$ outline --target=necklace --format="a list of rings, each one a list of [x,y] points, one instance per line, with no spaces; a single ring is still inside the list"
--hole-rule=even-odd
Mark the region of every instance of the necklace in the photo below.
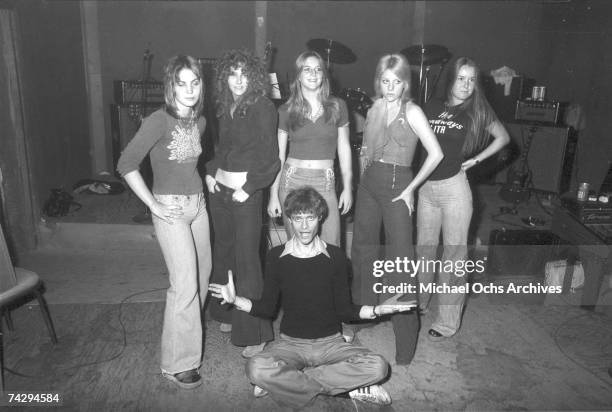
[[[319,104],[318,109],[317,108],[316,112],[312,112],[309,117],[312,122],[315,122],[323,113],[323,105],[321,104]]]
[[[184,130],[190,130],[195,124],[195,113],[193,109],[190,109],[190,114],[186,117],[178,117],[178,121],[179,127],[183,129]]]

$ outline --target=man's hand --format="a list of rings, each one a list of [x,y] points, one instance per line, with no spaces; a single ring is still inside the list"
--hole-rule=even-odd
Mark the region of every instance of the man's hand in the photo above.
[[[397,302],[399,301],[397,300],[403,296],[403,294],[399,293],[394,296],[386,300],[379,305],[375,306],[374,310],[376,315],[381,316],[401,312],[409,311],[414,309],[417,305],[416,301]]]
[[[232,271],[228,269],[228,283],[224,285],[216,284],[213,283],[209,284],[209,290],[214,297],[222,299],[221,305],[226,303],[230,304],[234,304],[236,300],[236,292],[234,284]]]

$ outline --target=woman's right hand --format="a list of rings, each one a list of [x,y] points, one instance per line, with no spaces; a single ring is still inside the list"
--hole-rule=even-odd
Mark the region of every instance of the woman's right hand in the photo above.
[[[151,214],[153,214],[165,222],[169,224],[173,224],[172,219],[179,217],[183,214],[181,206],[177,205],[166,205],[157,201],[150,205]]]
[[[217,186],[217,181],[211,176],[210,175],[206,175],[205,180],[207,188],[210,193],[214,193],[220,191],[220,189],[218,185]]]
[[[267,209],[268,215],[272,218],[280,217],[282,213],[281,206],[279,199],[277,195],[271,194],[270,197]]]

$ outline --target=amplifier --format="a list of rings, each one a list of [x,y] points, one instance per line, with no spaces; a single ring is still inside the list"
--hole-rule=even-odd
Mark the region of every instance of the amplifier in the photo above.
[[[146,103],[164,103],[164,87],[163,82],[155,81],[123,80],[116,80],[113,82],[115,103],[120,104],[141,103],[146,99]]]
[[[535,122],[550,125],[557,125],[561,119],[561,108],[562,106],[560,102],[525,100],[517,100],[515,112],[515,120],[520,121]]]
[[[585,224],[612,224],[612,203],[604,203],[596,201],[588,201],[580,202],[572,198],[562,198],[562,205],[580,221]]]

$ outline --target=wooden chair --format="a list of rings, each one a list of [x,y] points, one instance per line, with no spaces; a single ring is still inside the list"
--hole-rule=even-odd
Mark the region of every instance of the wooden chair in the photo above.
[[[9,330],[13,330],[13,326],[9,310],[16,305],[23,302],[26,298],[34,296],[38,300],[42,314],[50,335],[52,342],[57,344],[57,339],[48,308],[42,293],[42,283],[39,277],[36,273],[20,268],[14,267],[9,253],[4,233],[0,224],[0,390],[4,392],[4,373],[2,318],[6,320]]]

